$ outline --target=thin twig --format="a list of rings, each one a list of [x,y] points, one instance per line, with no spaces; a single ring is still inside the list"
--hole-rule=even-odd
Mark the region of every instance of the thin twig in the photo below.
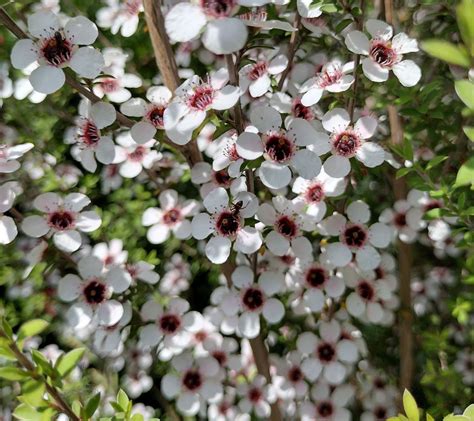
[[[284,85],[286,79],[291,70],[293,63],[294,57],[296,53],[297,47],[298,35],[301,24],[301,16],[297,11],[295,15],[294,25],[293,25],[296,30],[291,34],[289,45],[288,56],[288,62],[287,66],[282,74],[278,84],[278,90],[281,91]]]

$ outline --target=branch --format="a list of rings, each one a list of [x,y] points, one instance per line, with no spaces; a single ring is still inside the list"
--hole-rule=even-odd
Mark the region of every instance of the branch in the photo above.
[[[278,84],[278,90],[281,91],[283,87],[285,81],[291,69],[293,62],[294,57],[297,49],[297,44],[299,29],[301,25],[301,16],[297,11],[295,15],[294,25],[293,25],[296,31],[292,32],[290,39],[288,55],[288,62],[287,66],[282,74]]]

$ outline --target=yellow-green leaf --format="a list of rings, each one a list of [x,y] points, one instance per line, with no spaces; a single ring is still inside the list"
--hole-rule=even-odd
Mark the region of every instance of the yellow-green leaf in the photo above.
[[[426,413],[426,421],[435,421],[433,417],[428,413]]]
[[[457,94],[462,101],[469,109],[474,110],[474,83],[466,79],[462,79],[464,80],[459,80],[455,81],[455,89]]]
[[[29,380],[22,385],[22,397],[25,403],[35,408],[40,407],[43,402],[43,398],[45,391],[45,384],[41,382],[34,380]]]
[[[411,394],[406,388],[403,394],[403,405],[405,412],[407,416],[410,421],[419,421],[419,412],[416,401],[415,400]]]
[[[423,50],[432,56],[448,63],[461,66],[466,68],[470,68],[470,58],[465,48],[461,45],[456,45],[451,43],[447,41],[435,39],[422,41],[421,45]]]
[[[56,368],[59,373],[64,377],[68,375],[76,366],[79,362],[84,354],[86,348],[78,348],[71,351],[64,355],[57,361]]]
[[[474,185],[474,156],[462,165],[458,171],[455,183],[455,187],[472,184]]]
[[[464,44],[468,47],[470,55],[474,57],[474,2],[471,0],[462,0],[456,9],[457,20],[460,31]]]
[[[37,335],[44,331],[48,326],[50,322],[40,319],[33,319],[22,324],[18,331],[18,338],[21,339]]]
[[[28,373],[24,371],[19,368],[11,366],[6,366],[8,367],[0,367],[0,378],[1,378],[12,381],[19,381],[24,380],[28,377]]]
[[[474,127],[470,126],[464,126],[463,129],[464,132],[469,139],[470,140],[474,142]]]
[[[463,414],[465,416],[469,418],[471,420],[469,421],[474,421],[474,404],[470,404],[465,410]]]
[[[24,404],[19,404],[21,405],[18,405],[13,413],[14,417],[20,420],[31,421],[37,421],[41,418],[41,414],[38,412],[32,407],[28,405]]]

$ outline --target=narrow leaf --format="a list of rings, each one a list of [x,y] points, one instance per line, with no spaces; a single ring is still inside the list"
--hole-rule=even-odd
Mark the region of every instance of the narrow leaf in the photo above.
[[[419,421],[419,411],[415,400],[411,394],[406,388],[403,394],[403,405],[405,412],[407,416],[410,421]]]

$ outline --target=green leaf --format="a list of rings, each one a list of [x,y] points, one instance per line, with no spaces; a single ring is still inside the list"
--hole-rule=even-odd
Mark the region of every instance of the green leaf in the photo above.
[[[409,167],[405,167],[407,168],[402,168],[398,170],[397,169],[396,177],[397,179],[401,178],[405,176],[409,173],[413,171],[413,168]]]
[[[455,88],[456,92],[459,97],[470,110],[474,110],[474,83],[468,80],[464,79],[455,81]]]
[[[121,389],[120,389],[117,395],[117,402],[121,407],[124,411],[127,411],[129,403],[130,402],[128,397],[126,393]]]
[[[463,415],[467,417],[472,421],[474,421],[474,404],[472,404],[468,406],[463,413]]]
[[[18,334],[18,338],[21,339],[37,335],[44,331],[48,326],[50,322],[40,319],[33,319],[22,324],[19,329]]]
[[[43,398],[45,391],[45,383],[34,380],[29,380],[22,385],[22,397],[25,403],[33,407],[40,407],[43,402],[44,402]]]
[[[456,9],[457,20],[461,35],[464,43],[468,48],[471,57],[474,57],[474,2],[471,0],[462,0]]]
[[[7,321],[5,320],[7,319],[2,319],[2,326],[5,333],[8,338],[12,339],[13,335],[13,332],[11,327]]]
[[[464,125],[463,130],[465,134],[469,139],[469,140],[474,142],[474,127],[470,126],[465,126]]]
[[[132,416],[130,420],[133,421],[142,421],[144,420],[143,415],[137,413]]]
[[[426,170],[429,170],[435,167],[444,161],[449,157],[446,156],[436,156],[435,158],[431,159],[428,163],[426,167]]]
[[[57,373],[55,371],[52,365],[41,352],[38,351],[33,349],[31,352],[32,357],[33,361],[37,364],[46,375],[51,377],[55,377]]]
[[[57,362],[55,367],[59,373],[62,377],[66,377],[76,366],[79,362],[84,354],[86,348],[77,348],[60,357]]]
[[[457,187],[470,184],[474,184],[474,156],[462,165],[458,171],[455,182],[454,187]]]
[[[21,405],[18,405],[13,413],[14,417],[20,420],[31,421],[37,421],[41,418],[41,414],[38,412],[32,407],[28,405],[24,404],[19,404]]]
[[[405,412],[407,416],[410,421],[419,421],[419,411],[415,400],[411,394],[406,388],[403,394],[403,405]]]
[[[85,412],[85,416],[88,418],[92,417],[95,412],[97,409],[100,403],[101,394],[99,392],[88,400],[86,404],[84,412]]]
[[[441,218],[442,214],[442,210],[439,208],[434,208],[436,209],[431,209],[425,213],[425,218],[430,220],[434,219],[438,219]]]
[[[12,381],[19,381],[24,380],[29,377],[28,373],[19,368],[11,366],[7,366],[5,367],[0,367],[0,378],[1,378]]]
[[[434,57],[454,65],[458,65],[466,68],[470,68],[470,58],[465,48],[461,45],[456,45],[451,43],[447,41],[435,39],[422,41],[421,45],[422,49],[429,54]]]
[[[428,413],[426,413],[426,421],[435,421],[435,419]]]

